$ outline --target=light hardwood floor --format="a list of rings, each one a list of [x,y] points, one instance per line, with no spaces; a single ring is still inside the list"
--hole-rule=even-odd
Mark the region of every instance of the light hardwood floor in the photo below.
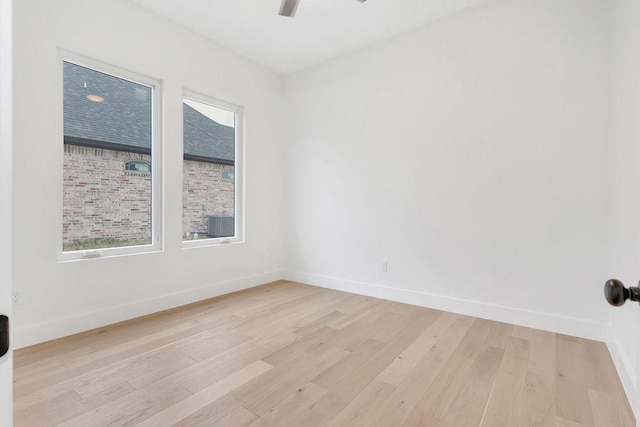
[[[603,343],[351,294],[282,281],[16,351],[15,358],[14,410],[16,426],[247,426],[328,426],[351,425],[382,426],[635,426],[635,421],[606,347]]]

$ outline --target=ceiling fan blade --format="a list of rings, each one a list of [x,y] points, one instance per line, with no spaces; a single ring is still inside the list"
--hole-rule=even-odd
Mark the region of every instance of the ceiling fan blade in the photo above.
[[[299,1],[300,0],[283,0],[281,6],[279,14],[281,16],[289,17],[293,17],[295,15]],[[366,0],[356,0],[362,3],[366,2]]]
[[[279,15],[289,17],[293,17],[295,14],[298,4],[299,0],[283,0],[279,14]]]

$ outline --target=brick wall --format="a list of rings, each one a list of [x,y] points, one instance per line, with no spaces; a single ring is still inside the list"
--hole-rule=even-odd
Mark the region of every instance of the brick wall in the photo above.
[[[185,160],[183,167],[183,233],[193,233],[206,234],[207,230],[206,215],[215,215],[234,216],[234,193],[235,189],[234,180],[227,175],[233,176],[234,166]]]
[[[63,245],[67,245],[94,239],[114,239],[149,243],[151,235],[151,174],[124,170],[126,162],[133,160],[152,161],[148,155],[64,144]],[[207,228],[206,215],[234,215],[234,193],[233,166],[184,160],[183,232],[206,234]]]
[[[134,240],[143,243],[150,243],[151,231],[151,173],[125,171],[125,162],[132,160],[152,161],[148,155],[64,144],[63,203],[63,244],[67,244],[92,239],[101,239]]]

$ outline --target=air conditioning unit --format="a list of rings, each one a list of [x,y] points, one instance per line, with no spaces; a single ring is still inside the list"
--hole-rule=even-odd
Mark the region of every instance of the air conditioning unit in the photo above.
[[[207,222],[208,228],[207,235],[210,237],[233,237],[235,233],[234,232],[234,216],[207,216]]]

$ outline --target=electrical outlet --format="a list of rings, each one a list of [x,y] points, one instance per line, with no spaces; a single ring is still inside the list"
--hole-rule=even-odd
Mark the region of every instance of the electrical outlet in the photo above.
[[[23,296],[22,291],[14,290],[12,293],[12,302],[14,306],[19,306],[23,304]]]
[[[383,261],[382,263],[381,261],[380,270],[381,272],[385,272],[385,274],[388,270],[388,265],[387,261]]]

